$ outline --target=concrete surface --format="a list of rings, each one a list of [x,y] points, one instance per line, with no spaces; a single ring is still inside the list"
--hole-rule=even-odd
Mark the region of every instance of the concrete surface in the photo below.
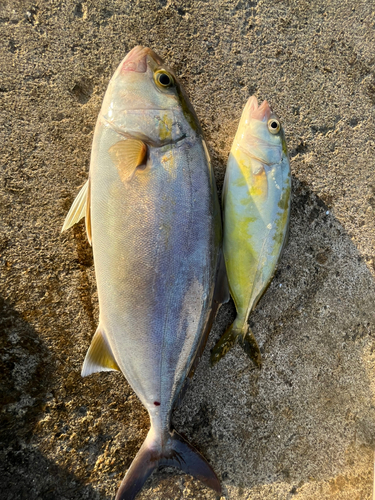
[[[375,21],[373,1],[210,0],[179,2],[174,0],[0,1],[1,188],[0,192],[1,398],[0,495],[3,500],[111,499],[148,431],[148,416],[120,373],[101,373],[82,380],[79,370],[97,324],[98,308],[91,249],[87,244],[82,223],[60,236],[63,220],[87,173],[94,124],[109,78],[125,54],[137,43],[150,46],[173,66],[185,85],[201,121],[213,159],[218,185],[221,190],[227,156],[244,103],[251,94],[269,101],[284,124],[291,157],[293,196],[290,240],[275,278],[251,318],[253,329],[263,350],[263,371],[256,371],[238,347],[213,369],[208,365],[209,350],[235,315],[232,303],[221,309],[200,364],[181,407],[175,413],[174,424],[204,453],[222,480],[225,497],[232,500],[367,500],[371,498],[375,439],[375,220],[375,112]],[[189,477],[168,468],[150,478],[139,499],[214,499],[214,494]]]

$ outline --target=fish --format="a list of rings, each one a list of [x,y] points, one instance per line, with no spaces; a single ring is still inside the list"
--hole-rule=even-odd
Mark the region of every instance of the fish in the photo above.
[[[87,237],[92,245],[99,304],[99,324],[83,363],[82,377],[101,371],[121,371],[149,414],[151,426],[147,436],[126,474],[116,495],[116,500],[131,500],[135,497],[149,476],[160,466],[174,466],[195,477],[220,495],[221,487],[219,479],[205,458],[171,426],[172,411],[179,402],[204,346],[218,307],[229,298],[222,248],[222,222],[214,174],[208,151],[196,113],[175,74],[154,51],[146,47],[137,46],[130,51],[118,67],[109,83],[95,127],[88,180],[79,192],[64,222],[63,232],[85,216]]]
[[[245,105],[228,159],[223,188],[223,223],[224,227],[223,248],[230,292],[236,308],[236,318],[212,349],[210,361],[213,366],[238,342],[255,365],[260,368],[262,364],[262,358],[257,341],[248,323],[249,317],[272,280],[283,249],[286,244],[289,227],[291,194],[291,176],[285,135],[279,119],[265,100],[260,106],[256,97],[252,96]]]

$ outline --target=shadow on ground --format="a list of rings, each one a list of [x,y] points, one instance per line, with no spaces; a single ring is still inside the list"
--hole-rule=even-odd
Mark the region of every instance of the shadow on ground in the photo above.
[[[61,467],[49,459],[39,450],[33,435],[40,419],[49,412],[48,403],[54,397],[51,392],[56,366],[51,354],[34,330],[4,299],[0,298],[1,357],[0,364],[1,381],[0,390],[0,397],[2,409],[0,419],[0,484],[1,498],[5,500],[38,499],[49,500],[110,498],[105,496],[101,496],[88,485],[83,484],[73,473]]]
[[[332,215],[328,206],[298,180],[294,178],[290,239],[274,279],[250,320],[263,354],[264,364],[262,372],[256,371],[238,346],[212,370],[209,366],[209,350],[235,316],[232,302],[222,307],[211,334],[208,345],[184,400],[173,416],[175,425],[210,461],[221,479],[228,498],[250,497],[255,500],[265,497],[294,498],[307,487],[313,498],[347,498],[341,492],[363,499],[370,498],[372,453],[375,433],[375,409],[372,399],[374,387],[367,374],[373,363],[375,281],[348,235]],[[116,489],[147,433],[149,418],[120,374],[97,374],[83,380],[68,358],[67,366],[57,367],[57,346],[69,338],[69,330],[48,349],[39,336],[8,303],[2,300],[0,314],[2,351],[1,368],[3,410],[1,416],[0,486],[5,495],[4,499],[109,499]],[[163,469],[153,475],[139,495],[140,499],[192,497],[198,499],[215,497],[202,484],[172,469]],[[89,319],[95,322],[91,311]]]
[[[260,343],[264,364],[261,372],[256,371],[238,346],[212,370],[208,366],[209,350],[236,315],[232,302],[221,309],[206,351],[182,406],[175,414],[176,428],[184,431],[211,461],[228,490],[230,498],[251,493],[251,499],[260,499],[271,484],[280,498],[293,498],[310,483],[314,498],[339,498],[342,491],[354,498],[369,498],[372,490],[372,463],[375,440],[375,407],[373,403],[374,386],[368,374],[374,363],[375,331],[375,282],[370,272],[347,233],[330,212],[330,208],[305,185],[294,177],[290,236],[289,242],[272,283],[249,320]],[[155,487],[156,477],[151,484]]]

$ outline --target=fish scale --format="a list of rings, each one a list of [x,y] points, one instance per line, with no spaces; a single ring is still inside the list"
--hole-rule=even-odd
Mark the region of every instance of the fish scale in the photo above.
[[[83,377],[102,370],[121,370],[148,412],[152,423],[147,437],[126,475],[116,496],[117,500],[132,500],[148,477],[160,465],[173,465],[198,478],[219,493],[222,489],[213,470],[202,456],[171,428],[171,413],[179,397],[187,376],[192,370],[203,347],[217,309],[229,297],[221,248],[221,220],[213,172],[201,130],[194,111],[176,77],[149,48],[135,47],[119,66],[108,87],[98,119],[94,135],[88,184],[83,187],[66,219],[63,230],[75,223],[85,212],[82,199],[88,205],[90,220],[86,219],[87,231],[91,235],[99,302],[99,325],[85,359],[82,371]],[[158,74],[164,74],[160,82]]]

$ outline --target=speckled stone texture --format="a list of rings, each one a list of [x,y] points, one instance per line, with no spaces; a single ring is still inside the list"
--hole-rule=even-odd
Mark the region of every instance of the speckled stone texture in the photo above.
[[[268,100],[284,125],[291,158],[293,197],[289,242],[274,279],[250,320],[263,354],[263,369],[257,372],[238,346],[212,370],[209,365],[209,350],[235,316],[232,302],[220,310],[203,356],[181,406],[174,412],[174,426],[203,452],[222,480],[224,497],[231,500],[371,500],[375,440],[375,219],[375,66],[375,11],[373,1],[323,0],[206,1],[39,0],[0,2],[0,138],[1,142],[0,233],[1,416],[0,441],[0,495],[3,500],[110,500],[148,431],[148,415],[120,373],[101,373],[82,379],[79,372],[99,316],[92,255],[81,223],[61,236],[62,221],[87,175],[94,125],[108,81],[121,59],[136,43],[151,47],[174,67],[189,94],[204,129],[220,190],[223,182],[226,161],[243,106],[250,94]],[[151,476],[138,499],[214,499],[214,494],[192,478],[172,469],[164,469]]]

